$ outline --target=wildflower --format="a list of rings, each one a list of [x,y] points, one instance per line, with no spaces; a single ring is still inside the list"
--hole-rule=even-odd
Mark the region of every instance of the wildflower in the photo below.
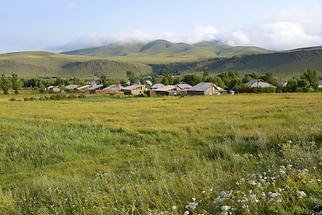
[[[229,206],[221,206],[221,210],[224,212],[225,212],[229,211],[231,207]]]
[[[250,206],[246,205],[242,205],[243,210],[244,209],[246,209]]]
[[[192,198],[192,201],[195,202],[196,200],[196,198]]]
[[[297,191],[297,193],[300,199],[301,198],[305,197],[308,195],[303,191]]]
[[[257,203],[259,202],[259,201],[256,196],[257,195],[254,194],[250,195],[250,201]]]
[[[193,210],[197,208],[198,204],[197,202],[189,202],[188,206],[187,204],[186,207],[188,209],[189,209]]]
[[[190,214],[189,211],[185,211],[184,214],[185,215],[189,215]]]
[[[254,180],[250,180],[247,182],[251,185],[255,186],[257,184]]]
[[[173,205],[175,206],[172,206],[172,210],[177,210],[177,206]]]
[[[310,172],[306,169],[303,169],[299,170],[299,173],[303,174],[307,174],[305,173]]]
[[[220,197],[218,197],[214,199],[213,202],[215,204],[216,204],[223,201]]]
[[[279,193],[268,192],[268,196],[271,198],[275,198],[279,196]]]

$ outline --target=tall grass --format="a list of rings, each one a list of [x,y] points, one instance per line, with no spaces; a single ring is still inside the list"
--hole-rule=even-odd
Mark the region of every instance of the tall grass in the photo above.
[[[322,163],[321,136],[322,100],[320,94],[289,94],[285,95],[252,95],[209,97],[163,98],[137,98],[117,99],[100,96],[91,97],[84,100],[9,102],[8,97],[0,96],[0,214],[188,214],[218,214],[222,213],[245,214],[296,214],[313,212],[321,204],[322,194],[321,189]],[[264,178],[264,172],[268,177],[265,182],[260,182],[260,177]],[[245,199],[243,204],[237,201]],[[261,197],[263,192],[267,197]]]

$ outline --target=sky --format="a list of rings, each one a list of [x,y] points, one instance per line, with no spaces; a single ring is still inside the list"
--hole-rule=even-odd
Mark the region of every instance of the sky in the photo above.
[[[0,53],[29,50],[39,50],[62,51],[105,45],[113,42],[124,43],[134,41],[146,42],[158,39],[164,39],[174,42],[194,43],[206,40],[219,40],[234,46],[244,45],[251,46],[258,46],[269,49],[280,50],[322,45],[322,0],[272,0],[268,1],[248,0],[118,0],[0,0]]]

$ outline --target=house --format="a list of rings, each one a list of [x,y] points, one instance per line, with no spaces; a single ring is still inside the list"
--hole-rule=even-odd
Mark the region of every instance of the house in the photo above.
[[[322,88],[322,79],[321,81],[320,79],[318,88]]]
[[[160,83],[156,84],[155,84],[151,86],[151,90],[152,88],[153,90],[161,88],[165,86],[166,85],[164,85]]]
[[[184,82],[177,84],[176,86],[178,90],[187,90],[192,88],[192,86],[186,83],[182,83]]]
[[[220,94],[218,86],[214,85],[216,84],[206,82],[202,82],[187,90],[187,95],[218,95]]]
[[[122,89],[123,88],[121,84],[114,84],[101,90],[97,90],[96,93],[101,94],[108,94],[112,95],[120,92]]]
[[[253,88],[258,87],[262,88],[269,87],[274,87],[274,86],[260,79],[254,79],[250,81],[245,84],[247,86]]]
[[[145,83],[146,89],[151,89],[152,85],[153,85],[151,81],[150,80],[146,80]]]
[[[80,85],[76,85],[73,84],[65,86],[65,90],[70,91],[76,90],[79,86]]]
[[[95,85],[91,86],[89,89],[88,87],[88,91],[92,94],[96,93],[97,90],[99,90],[103,89],[103,85]]]
[[[48,92],[53,93],[57,93],[61,92],[61,89],[57,86],[49,86],[47,89]]]
[[[89,90],[88,89],[93,85],[86,85],[76,88],[77,92],[78,91],[84,92]]]
[[[177,95],[177,90],[176,86],[172,85],[166,85],[168,86],[164,86],[154,90],[150,90],[155,92],[155,95],[160,96],[164,96]],[[150,95],[154,95],[154,93],[150,93]]]
[[[184,82],[177,84],[176,87],[177,91],[177,95],[187,95],[187,90],[192,88],[192,86],[186,83],[182,83]]]
[[[123,90],[124,94],[129,95],[138,95],[143,94],[145,90],[145,86],[143,85],[137,84],[133,84],[135,85],[131,85],[122,89],[122,92]]]

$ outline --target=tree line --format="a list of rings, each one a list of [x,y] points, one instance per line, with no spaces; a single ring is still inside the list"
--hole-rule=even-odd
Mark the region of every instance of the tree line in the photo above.
[[[9,90],[12,89],[13,89],[15,94],[19,94],[19,89],[20,89],[22,85],[20,79],[19,81],[18,76],[17,74],[13,74],[10,76],[6,76],[3,74],[1,75],[0,84],[0,88],[3,92],[5,94],[9,94]]]
[[[261,75],[254,73],[247,73],[243,75],[236,71],[222,72],[224,73],[210,75],[206,67],[201,75],[191,74],[187,74],[183,76],[175,76],[168,73],[161,75],[151,74],[150,81],[154,84],[160,82],[165,85],[174,85],[183,82],[193,86],[201,82],[210,82],[215,84],[220,87],[242,93],[274,92],[311,92],[319,90],[319,82],[322,77],[320,77],[315,70],[306,69],[301,76],[292,78],[288,81],[286,86],[279,86],[277,78],[271,73],[266,73]],[[71,84],[84,85],[86,81],[77,77],[69,78],[62,78],[58,77],[54,78],[41,78],[19,79],[17,74],[13,74],[10,76],[6,76],[3,74],[0,80],[0,88],[4,94],[8,94],[11,88],[15,94],[18,94],[21,88],[28,88],[39,89],[40,92],[45,92],[47,87],[52,86],[65,86]],[[120,80],[119,83],[124,85],[128,83],[132,84],[137,83],[144,83],[146,79],[142,76],[137,76],[133,71],[127,71],[127,80]],[[252,79],[260,79],[276,87],[258,88],[251,88],[244,85]],[[106,75],[102,74],[101,76],[95,79],[96,83],[104,85],[106,87],[116,82],[106,77]]]

